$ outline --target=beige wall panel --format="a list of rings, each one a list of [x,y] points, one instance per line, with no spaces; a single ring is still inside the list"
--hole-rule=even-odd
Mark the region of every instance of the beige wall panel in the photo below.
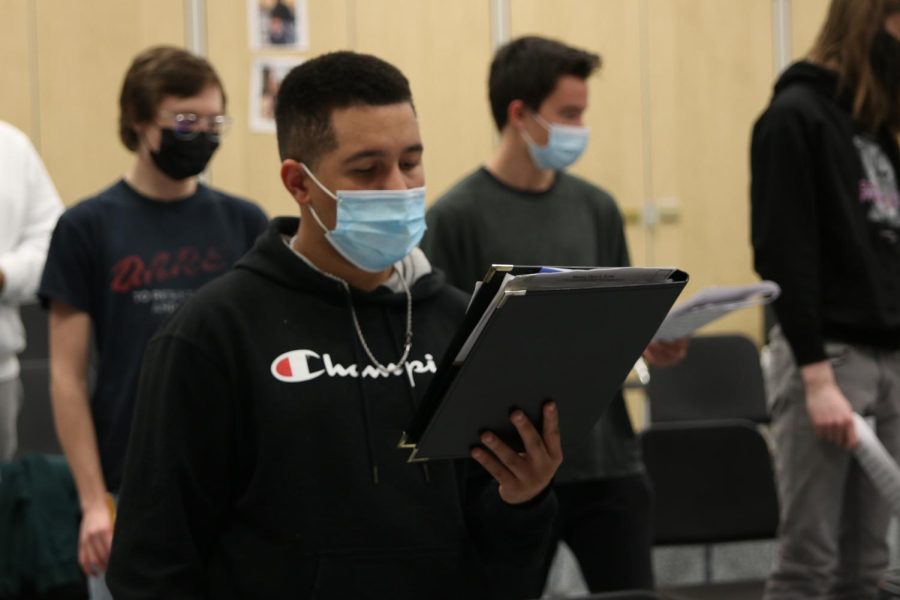
[[[61,2],[57,0],[34,0],[36,8],[41,149],[47,166],[65,202],[70,204],[101,189],[123,174],[133,157],[119,142],[117,132],[118,96],[123,76],[135,54],[147,47],[158,44],[184,45],[184,9],[182,0],[93,0],[89,2]]]
[[[494,130],[487,99],[486,81],[491,56],[489,3],[483,0],[359,0],[354,3],[355,50],[372,53],[396,65],[409,78],[418,114],[425,150],[424,157],[427,175],[428,201],[432,202],[451,185],[485,161],[493,148]]]
[[[811,48],[820,29],[824,22],[830,0],[791,0],[791,44],[792,56],[796,59],[805,57]]]
[[[255,52],[250,50],[246,2],[242,0],[207,0],[208,42],[208,56],[219,73],[228,94],[228,111],[234,120],[234,126],[223,142],[210,168],[210,181],[222,190],[247,197],[261,205],[269,216],[299,214],[299,210],[280,182],[280,165],[275,134],[252,132],[249,127],[250,79],[250,67],[257,56],[304,58],[347,47],[348,41],[347,0],[309,0],[308,7],[310,50],[304,53],[280,51]]]
[[[737,0],[649,0],[649,29],[652,133],[653,139],[653,192],[657,199],[674,199],[682,211],[679,225],[661,227],[655,241],[656,263],[673,263],[688,271],[692,277],[686,295],[708,285],[744,284],[755,281],[749,235],[749,143],[752,124],[766,104],[772,82],[772,2]],[[759,311],[742,311],[711,326],[710,330],[740,330],[758,339],[762,330]]]
[[[31,74],[34,64],[34,58],[30,52],[30,34],[32,29],[27,0],[0,0],[0,90],[4,90],[0,97],[0,119],[11,123],[29,135],[37,145],[33,107],[34,99]]]
[[[556,38],[563,42],[600,53],[604,62],[599,74],[589,79],[590,105],[585,117],[586,124],[591,130],[590,144],[584,155],[572,168],[573,172],[612,192],[625,212],[637,212],[645,200],[642,131],[640,52],[640,3],[633,0],[554,0],[510,0],[510,27],[513,37],[532,34]],[[646,264],[644,231],[636,226],[627,229],[633,264]]]

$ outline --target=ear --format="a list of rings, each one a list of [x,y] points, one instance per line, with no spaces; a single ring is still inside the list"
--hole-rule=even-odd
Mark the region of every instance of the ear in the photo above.
[[[310,203],[309,187],[312,183],[298,161],[291,159],[285,159],[282,164],[280,173],[283,184],[285,188],[299,205],[302,206]]]
[[[138,152],[143,148],[149,151],[158,150],[158,148],[150,148],[147,136],[147,130],[151,124],[145,123],[132,122],[128,126],[137,138],[138,142]]]
[[[518,130],[524,128],[524,120],[529,110],[523,101],[518,99],[510,102],[507,111],[507,125]]]

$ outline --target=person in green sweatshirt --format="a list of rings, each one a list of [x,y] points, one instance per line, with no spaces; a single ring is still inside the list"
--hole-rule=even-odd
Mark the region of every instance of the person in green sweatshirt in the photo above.
[[[530,36],[513,40],[497,50],[490,68],[489,93],[492,113],[500,137],[498,146],[486,165],[465,177],[434,203],[427,215],[428,229],[421,248],[453,285],[470,292],[492,263],[573,266],[628,266],[629,258],[620,212],[610,193],[564,170],[579,158],[590,137],[583,118],[588,105],[587,79],[601,66],[600,56],[547,38]],[[568,451],[554,483],[560,505],[555,537],[565,541],[574,552],[591,592],[654,587],[651,559],[651,490],[623,398],[620,392],[578,451]],[[510,575],[511,584],[520,586],[519,598],[540,597],[555,549],[555,543],[538,572]],[[644,358],[658,366],[674,364],[686,354],[687,340],[651,343]]]

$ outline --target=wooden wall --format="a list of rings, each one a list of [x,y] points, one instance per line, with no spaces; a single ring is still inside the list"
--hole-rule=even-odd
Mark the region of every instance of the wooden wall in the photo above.
[[[768,100],[773,80],[773,0],[507,0],[510,35],[544,34],[603,54],[603,71],[590,81],[591,103],[587,118],[592,134],[589,149],[572,171],[609,189],[629,217],[628,235],[634,264],[676,264],[692,273],[691,292],[710,284],[736,284],[754,281],[749,243],[748,150],[750,127]],[[187,45],[188,0],[92,0],[83,3],[52,0],[0,0],[0,118],[12,122],[33,137],[67,205],[107,185],[122,174],[132,158],[117,139],[117,98],[123,74],[136,52],[156,43]],[[491,0],[308,0],[310,49],[286,55],[304,58],[342,47],[376,54],[399,66],[411,80],[426,147],[429,201],[490,156],[495,139],[487,100],[486,79],[492,48]],[[274,134],[253,132],[248,125],[250,69],[255,57],[287,53],[250,51],[244,0],[205,0],[206,52],[224,80],[235,125],[210,167],[209,178],[214,185],[256,200],[271,214],[292,214],[297,210],[280,184]],[[791,46],[794,58],[806,53],[821,23],[829,0],[791,0]],[[746,310],[713,326],[712,330],[739,330],[761,339],[761,314]],[[657,207],[667,219],[650,229],[640,218],[647,206]]]

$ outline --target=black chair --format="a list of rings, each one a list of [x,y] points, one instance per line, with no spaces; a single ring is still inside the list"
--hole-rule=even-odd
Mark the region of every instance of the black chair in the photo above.
[[[26,348],[19,356],[20,360],[45,359],[49,358],[48,317],[47,313],[38,303],[31,303],[20,306],[20,316],[26,332]]]
[[[26,333],[27,348],[19,355],[21,369],[20,376],[23,385],[24,397],[18,421],[18,438],[17,457],[31,452],[43,454],[61,454],[61,449],[54,430],[49,389],[49,360],[48,317],[46,312],[36,303],[20,306],[20,313]]]
[[[21,368],[20,375],[24,392],[24,397],[18,420],[18,443],[16,455],[20,457],[28,453],[57,454],[62,453],[54,428],[49,387],[49,363],[47,359],[20,360]]]
[[[686,358],[675,367],[649,369],[650,379],[646,390],[650,407],[650,418],[653,423],[692,420],[731,418],[743,418],[759,423],[768,422],[764,385],[757,348],[751,340],[741,335],[711,335],[694,337],[691,341]]]
[[[644,461],[655,491],[654,514],[655,545],[684,545],[717,543],[771,539],[775,537],[778,524],[778,504],[769,446],[755,424],[746,420],[707,420],[703,421],[654,424],[641,434]],[[718,598],[732,600],[761,597],[764,581],[713,583],[710,563],[707,559],[706,582],[701,585],[662,589],[663,596],[675,600]]]

